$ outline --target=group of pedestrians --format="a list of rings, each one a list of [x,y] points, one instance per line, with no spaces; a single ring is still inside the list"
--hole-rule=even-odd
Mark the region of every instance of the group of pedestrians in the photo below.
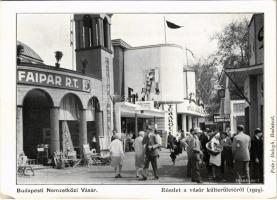
[[[153,129],[149,126],[147,126],[145,131],[140,131],[134,142],[135,158],[136,177],[139,178],[141,175],[143,180],[148,180],[148,172],[149,164],[151,163],[154,175],[154,179],[159,179],[158,172],[158,165],[157,160],[159,157],[159,153],[161,145],[161,139],[159,135],[153,131]],[[121,139],[121,134],[114,131],[112,138],[112,141],[109,148],[111,157],[111,166],[114,167],[115,173],[115,178],[122,178],[121,173],[122,166],[125,156],[124,157],[123,145]]]
[[[187,176],[190,177],[193,182],[202,183],[200,172],[200,164],[204,163],[207,169],[208,175],[207,179],[213,179],[216,181],[220,181],[225,173],[225,166],[227,166],[232,173],[235,173],[236,178],[236,182],[241,183],[241,182],[250,183],[250,181],[262,183],[263,181],[263,133],[259,128],[255,129],[255,136],[251,139],[249,135],[245,134],[243,125],[239,125],[237,128],[237,133],[231,136],[229,132],[224,132],[220,133],[211,131],[208,129],[203,133],[199,128],[191,129],[189,134],[187,136],[180,140],[180,144],[187,152],[188,157],[187,170]]]
[[[171,133],[168,137],[168,147],[170,150],[170,158],[175,166],[176,157],[184,150],[186,151],[188,160],[187,165],[187,176],[190,177],[192,182],[202,183],[202,179],[200,169],[203,165],[206,167],[208,174],[208,179],[212,179],[216,181],[221,181],[226,173],[225,167],[227,167],[229,172],[236,176],[236,182],[240,183],[242,182],[246,183],[255,182],[263,183],[263,133],[258,127],[255,131],[254,137],[251,139],[249,135],[245,134],[243,125],[239,125],[237,128],[237,133],[233,135],[230,134],[230,131],[226,132],[215,132],[207,129],[203,132],[200,128],[191,129],[189,134],[185,135],[183,131],[181,133],[178,137],[174,137]],[[161,148],[161,139],[160,135],[153,131],[154,130],[148,125],[144,131],[140,131],[134,142],[135,159],[136,177],[139,178],[141,176],[143,180],[148,180],[148,169],[151,162],[153,171],[154,179],[159,179],[158,172],[158,165],[157,161],[159,157],[159,152]],[[115,178],[121,178],[121,171],[124,158],[124,153],[121,138],[121,134],[114,132],[110,146],[111,160],[111,164],[114,168],[115,172]]]

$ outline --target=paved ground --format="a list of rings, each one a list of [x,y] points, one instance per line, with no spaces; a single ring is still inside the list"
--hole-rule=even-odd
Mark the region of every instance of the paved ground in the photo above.
[[[114,179],[114,169],[110,166],[96,166],[90,167],[79,166],[75,168],[68,167],[64,169],[55,169],[50,167],[40,166],[35,166],[35,176],[17,176],[17,184],[175,184],[193,184],[190,179],[186,177],[186,169],[187,157],[185,152],[178,156],[177,157],[175,166],[173,165],[169,156],[169,149],[163,149],[160,154],[160,157],[158,162],[159,168],[159,180],[154,180],[152,176],[146,181],[136,178],[134,163],[134,152],[129,152],[125,154],[125,159],[122,171],[123,178]],[[203,178],[204,184],[214,184],[216,183],[206,178],[207,176],[205,167],[203,167],[201,173]],[[233,176],[229,171],[225,179],[217,184],[229,183],[233,182]],[[152,169],[151,166],[149,172],[152,173]]]

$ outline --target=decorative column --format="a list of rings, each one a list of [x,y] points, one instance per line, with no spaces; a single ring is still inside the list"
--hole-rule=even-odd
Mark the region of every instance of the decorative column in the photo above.
[[[16,151],[17,155],[18,155],[22,153],[24,154],[23,147],[23,110],[22,106],[17,106],[16,119],[16,140],[17,153]]]
[[[60,144],[59,127],[59,109],[58,107],[54,107],[50,109],[50,118],[51,136],[51,142],[50,151],[51,155],[56,151],[60,151]]]
[[[82,149],[84,144],[87,144],[87,127],[86,112],[88,110],[84,109],[80,111],[80,115],[79,128],[80,126],[79,131],[79,141],[80,149]]]
[[[186,121],[186,114],[182,114],[182,130],[186,133],[187,132]]]
[[[103,35],[104,37],[103,32],[103,19],[102,18],[98,18],[98,42],[100,43],[97,43],[101,46],[105,45],[104,44],[104,39]]]

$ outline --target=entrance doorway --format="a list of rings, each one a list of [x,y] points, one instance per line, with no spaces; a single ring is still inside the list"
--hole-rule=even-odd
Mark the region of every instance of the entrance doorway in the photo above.
[[[80,155],[82,147],[80,145],[80,113],[82,106],[80,99],[74,94],[66,94],[62,99],[60,105],[60,114],[59,119],[60,121],[59,125],[60,135],[60,142],[61,150],[65,153],[71,151],[76,151],[77,155]]]
[[[40,144],[46,144],[50,145],[49,137],[50,131],[50,109],[53,105],[52,99],[47,93],[42,90],[38,89],[34,89],[27,93],[24,99],[23,104],[23,149],[25,154],[28,158],[35,159],[37,154],[36,148]]]

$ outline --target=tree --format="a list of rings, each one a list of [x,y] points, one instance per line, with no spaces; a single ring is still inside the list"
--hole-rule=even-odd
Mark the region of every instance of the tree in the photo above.
[[[218,47],[215,56],[217,60],[218,64],[222,65],[224,68],[227,67],[236,67],[248,65],[249,56],[248,53],[248,27],[249,21],[245,18],[243,18],[243,19],[231,22],[231,23],[224,27],[223,31],[221,32],[217,32],[213,35],[211,39],[217,41]]]
[[[205,106],[205,109],[210,116],[213,116],[213,114],[218,113],[219,110],[220,100],[217,95],[217,90],[219,86],[218,81],[218,70],[217,70],[215,61],[207,59],[206,61],[202,62],[198,61],[198,63],[197,63],[192,66],[195,71],[196,88],[196,96],[200,98],[203,102]]]

